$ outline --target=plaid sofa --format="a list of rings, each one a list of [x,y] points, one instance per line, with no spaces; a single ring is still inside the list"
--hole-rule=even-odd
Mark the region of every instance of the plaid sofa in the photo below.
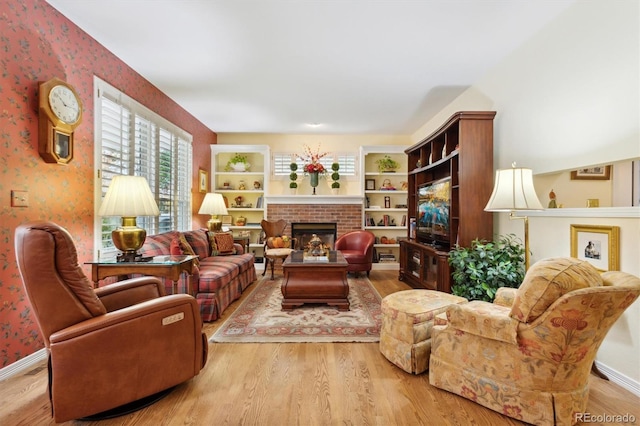
[[[242,293],[256,278],[253,254],[244,254],[241,245],[234,243],[236,254],[212,256],[212,247],[210,241],[211,234],[205,229],[189,231],[171,231],[155,235],[147,236],[144,245],[140,251],[143,256],[151,256],[170,255],[172,245],[180,244],[186,252],[190,250],[198,256],[199,264],[192,276],[184,274],[178,283],[179,292],[187,294],[187,289],[191,289],[191,295],[195,297],[199,306],[201,315],[203,321],[215,321],[232,302],[240,297]],[[165,277],[163,281],[168,295],[172,293],[173,282]]]

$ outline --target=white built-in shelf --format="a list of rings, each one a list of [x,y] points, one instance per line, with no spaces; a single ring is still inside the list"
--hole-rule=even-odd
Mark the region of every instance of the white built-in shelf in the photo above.
[[[262,229],[260,225],[246,225],[242,226],[234,225],[222,225],[227,227],[231,230],[242,230],[244,229],[249,230]]]
[[[237,176],[242,175],[252,175],[263,176],[265,172],[261,171],[253,170],[241,172],[235,171],[227,171],[221,170],[223,171],[217,171],[216,170],[215,175],[233,175]]]
[[[371,230],[405,230],[408,228],[405,226],[365,226],[364,229]]]
[[[264,211],[264,208],[246,207],[228,207],[227,210],[230,211]]]
[[[229,189],[225,189],[219,188],[214,190],[216,191],[214,192],[221,193],[262,193],[265,191],[261,190],[253,190],[249,189],[247,190]]]
[[[382,213],[387,212],[406,212],[408,208],[365,208],[366,213],[367,212],[378,212]]]
[[[404,190],[366,190],[365,193],[368,194],[383,194],[387,195],[387,194],[391,195],[395,195],[399,194],[402,195],[406,195],[408,191]]]

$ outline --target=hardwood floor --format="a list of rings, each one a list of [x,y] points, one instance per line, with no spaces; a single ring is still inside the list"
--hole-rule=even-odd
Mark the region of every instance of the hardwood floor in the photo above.
[[[392,365],[380,354],[377,343],[333,343],[239,344],[210,344],[207,365],[196,378],[180,385],[165,398],[153,405],[130,415],[98,422],[69,422],[65,424],[110,426],[115,425],[347,425],[520,425],[524,424],[457,396],[429,386],[427,374],[411,375]],[[53,425],[47,393],[47,373],[45,362],[35,368],[0,383],[0,425]],[[639,398],[621,387],[591,375],[591,391],[588,409],[592,415],[620,415],[628,413],[640,421]],[[370,278],[382,297],[409,287],[397,280],[396,271],[373,271]],[[225,311],[222,319],[204,326],[209,337],[256,286],[252,285],[242,298]]]

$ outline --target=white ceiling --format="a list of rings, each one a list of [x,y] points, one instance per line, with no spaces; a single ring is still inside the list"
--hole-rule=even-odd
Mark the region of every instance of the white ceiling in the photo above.
[[[565,9],[576,0],[181,0],[46,0],[54,7],[215,132],[354,134],[410,134]]]

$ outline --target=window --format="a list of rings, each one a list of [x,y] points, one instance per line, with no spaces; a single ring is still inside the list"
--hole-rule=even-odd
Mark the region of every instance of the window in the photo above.
[[[154,195],[160,211],[160,217],[142,217],[137,220],[139,226],[147,230],[150,235],[171,230],[188,230],[191,226],[191,198],[192,136],[185,132],[96,77],[95,81],[96,141],[96,165],[98,180],[96,187],[96,203],[95,212],[99,210],[100,203],[106,192],[113,177],[117,175],[145,176]],[[100,217],[96,215],[97,240],[95,245],[99,257],[106,257],[115,252],[111,238],[111,231],[120,225],[120,217]]]
[[[356,162],[357,157],[356,154],[350,153],[330,153],[319,160],[327,170],[330,171],[332,163],[337,162],[340,166],[339,172],[341,176],[356,176],[357,165]],[[273,166],[272,168],[274,176],[287,176],[291,173],[290,166],[291,162],[296,162],[298,165],[298,171],[301,172],[303,163],[296,155],[295,153],[273,153]]]

